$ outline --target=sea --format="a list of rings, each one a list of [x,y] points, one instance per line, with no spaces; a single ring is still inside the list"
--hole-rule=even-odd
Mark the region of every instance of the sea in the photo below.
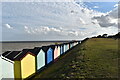
[[[35,47],[39,47],[51,45],[63,43],[68,42],[70,41],[10,41],[8,42],[0,42],[0,55],[6,51],[20,51],[24,49],[33,49]]]

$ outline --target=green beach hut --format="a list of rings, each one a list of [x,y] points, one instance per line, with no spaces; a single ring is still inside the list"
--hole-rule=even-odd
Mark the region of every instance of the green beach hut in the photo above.
[[[40,70],[41,68],[45,66],[45,53],[42,49],[42,47],[35,47],[33,51],[33,53],[37,56],[35,57],[36,59],[36,72]]]

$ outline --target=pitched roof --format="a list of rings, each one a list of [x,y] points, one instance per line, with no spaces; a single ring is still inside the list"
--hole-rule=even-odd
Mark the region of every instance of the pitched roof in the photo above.
[[[50,45],[50,48],[54,50],[55,49],[55,45]]]
[[[42,49],[46,54],[49,48],[49,46],[42,46]]]
[[[36,56],[32,53],[33,51],[33,49],[23,49],[17,56],[15,59],[16,60],[20,60],[25,57],[28,53],[33,54],[31,55]]]
[[[6,58],[10,59],[10,60],[14,61],[16,57],[21,51],[14,51],[10,53]]]
[[[14,61],[16,57],[21,51],[8,51],[4,53],[3,52],[2,56],[13,61]]]
[[[63,45],[68,45],[65,43],[63,43]]]
[[[57,44],[56,46],[61,46],[61,44]]]
[[[38,54],[42,48],[43,47],[35,47],[33,51],[33,54],[38,55]]]
[[[4,57],[8,55],[8,53],[12,52],[11,51],[7,51],[3,53],[2,56],[4,56]]]

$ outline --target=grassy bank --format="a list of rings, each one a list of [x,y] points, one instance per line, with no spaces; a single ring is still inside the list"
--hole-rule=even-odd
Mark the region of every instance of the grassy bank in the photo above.
[[[32,79],[34,80],[36,78],[117,78],[118,76],[118,40],[111,39],[93,38],[91,39],[90,39],[80,45],[78,45],[71,50],[66,54],[64,56],[60,57],[58,61],[51,65],[40,73],[38,74],[33,78]]]

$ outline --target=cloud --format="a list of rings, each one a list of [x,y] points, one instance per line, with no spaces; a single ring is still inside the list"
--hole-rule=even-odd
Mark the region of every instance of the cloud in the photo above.
[[[95,6],[92,8],[99,8],[99,6]]]
[[[111,17],[107,15],[105,16],[102,15],[98,17],[93,17],[93,19],[96,19],[101,27],[107,27],[116,26],[117,25],[116,22],[115,23]]]
[[[68,31],[68,35],[74,36],[78,36],[80,34],[76,31],[70,31],[69,33]]]
[[[84,20],[81,18],[80,19],[81,23],[86,24]]]
[[[62,36],[69,36],[67,35],[74,36],[78,36],[78,32],[77,31],[67,30],[66,30],[62,28],[58,28],[52,27],[42,26],[34,28],[25,26],[24,29],[24,30],[27,34],[34,35],[46,35],[59,36],[57,35]]]
[[[5,24],[5,27],[9,29],[13,29],[13,27],[11,25],[7,24]]]
[[[118,7],[118,4],[115,4],[114,7]]]
[[[27,32],[28,34],[32,34],[31,33],[28,27],[26,26],[24,26],[25,32]]]
[[[62,2],[62,3],[53,2],[37,3],[39,2],[23,3],[3,3],[2,6],[3,19],[3,24],[5,24],[8,29],[13,29],[13,28],[10,24],[13,24],[15,29],[13,33],[11,31],[10,33],[7,31],[3,31],[4,35],[7,39],[10,34],[12,35],[16,35],[16,37],[9,37],[12,39],[17,39],[24,40],[28,39],[28,35],[29,36],[29,40],[49,39],[53,39],[53,40],[57,39],[61,39],[66,40],[66,39],[70,40],[75,39],[82,39],[87,37],[96,35],[101,34],[104,32],[109,33],[109,34],[114,33],[115,30],[116,32],[117,20],[118,15],[117,17],[116,15],[117,11],[117,7],[112,11],[107,13],[103,13],[95,11],[91,9],[86,8],[83,3],[78,4],[74,1],[69,3]],[[24,36],[21,38],[17,37],[18,35],[20,36]],[[7,24],[5,23],[11,23],[9,24]],[[113,28],[113,32],[112,30]]]
[[[95,20],[93,19],[97,20],[97,23],[102,27],[118,27],[118,20],[120,17],[120,13],[118,11],[119,8],[117,7],[120,7],[120,6],[118,6],[109,12],[103,15],[95,16],[91,19]]]

